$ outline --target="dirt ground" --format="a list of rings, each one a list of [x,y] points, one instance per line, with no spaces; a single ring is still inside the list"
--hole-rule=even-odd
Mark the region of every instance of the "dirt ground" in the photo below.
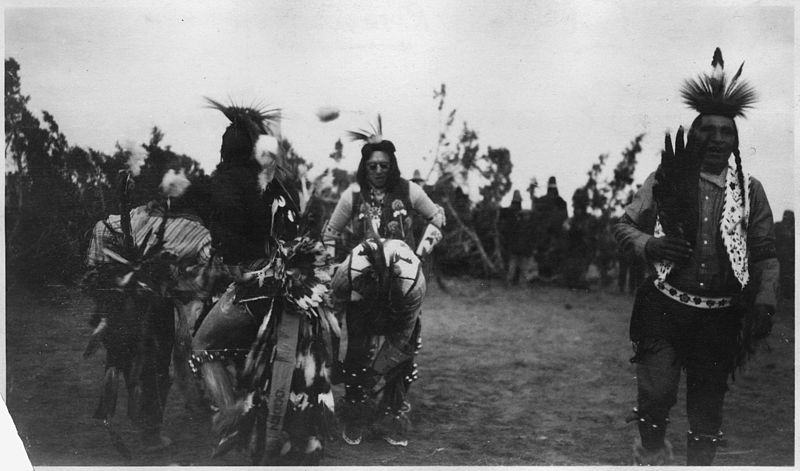
[[[446,294],[431,283],[423,314],[423,348],[419,357],[420,380],[411,387],[413,430],[408,448],[392,447],[381,441],[368,441],[352,448],[340,440],[329,444],[323,466],[451,465],[630,465],[635,426],[624,421],[635,401],[635,380],[626,328],[633,298],[609,290],[589,293],[548,286],[506,288],[495,282],[449,279],[450,293]],[[6,318],[7,404],[34,466],[83,466],[164,465],[241,466],[250,463],[246,455],[235,451],[212,460],[208,415],[190,415],[176,389],[171,390],[164,431],[175,440],[172,447],[156,453],[145,454],[125,416],[123,391],[114,424],[134,454],[129,462],[115,451],[104,428],[91,417],[97,403],[103,364],[102,353],[87,360],[80,358],[88,333],[88,303],[77,290],[53,286],[46,291],[8,292]],[[769,351],[762,351],[733,382],[726,400],[724,429],[729,443],[719,453],[715,465],[794,465],[794,324],[792,304],[780,304]],[[686,422],[683,389],[668,432],[679,465],[684,462]]]

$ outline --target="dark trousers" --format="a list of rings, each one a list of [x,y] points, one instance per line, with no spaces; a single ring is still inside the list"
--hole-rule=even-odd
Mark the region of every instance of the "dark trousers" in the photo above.
[[[682,369],[686,370],[687,392],[687,413],[691,432],[696,434],[715,435],[719,432],[722,421],[722,410],[724,397],[727,390],[727,378],[734,366],[734,356],[737,350],[738,317],[735,308],[717,309],[698,309],[674,301],[659,292],[649,283],[645,283],[637,294],[631,325],[631,337],[637,350],[633,361],[636,362],[639,416],[651,423],[663,425],[677,400],[678,386]],[[641,436],[645,447],[663,445],[663,431],[660,436]]]
[[[140,380],[142,389],[141,406],[139,420],[146,429],[157,429],[161,426],[168,393],[171,383],[169,372],[174,341],[174,303],[172,299],[159,298],[154,302],[152,315],[149,320],[149,334],[145,341],[145,348],[147,353],[144,358]]]
[[[647,344],[648,351],[639,360],[636,366],[638,397],[638,408],[641,414],[648,415],[658,421],[668,418],[670,409],[676,403],[682,365],[678,360],[676,349],[664,340],[655,340]],[[710,358],[689,357],[685,360],[686,366],[687,398],[687,412],[690,428],[695,433],[714,435],[719,431],[722,421],[722,409],[724,397],[727,390],[727,378],[730,368],[725,364],[730,360],[709,361]]]

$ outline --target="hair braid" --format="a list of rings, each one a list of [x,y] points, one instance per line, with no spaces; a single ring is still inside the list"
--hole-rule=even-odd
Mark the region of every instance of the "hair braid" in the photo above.
[[[742,167],[742,163],[738,146],[733,150],[736,167],[738,183],[741,191],[742,199],[743,213],[747,215],[747,199],[745,194],[744,175]],[[745,217],[742,222],[744,230],[747,231],[748,227],[748,221]]]

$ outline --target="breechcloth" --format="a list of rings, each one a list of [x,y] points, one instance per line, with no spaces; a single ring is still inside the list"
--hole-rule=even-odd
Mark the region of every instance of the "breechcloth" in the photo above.
[[[715,309],[700,309],[683,304],[668,297],[657,290],[650,280],[644,282],[637,293],[630,327],[631,339],[634,343],[638,393],[638,414],[648,423],[664,428],[671,408],[676,402],[681,369],[686,369],[687,387],[687,413],[691,432],[706,435],[717,435],[722,422],[722,406],[727,387],[727,378],[733,369],[740,320],[735,307]],[[663,443],[663,432],[654,437],[655,441]],[[643,432],[643,445],[648,448],[647,438]]]

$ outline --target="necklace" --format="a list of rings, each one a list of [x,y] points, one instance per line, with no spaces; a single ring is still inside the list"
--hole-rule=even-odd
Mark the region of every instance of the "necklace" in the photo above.
[[[382,202],[386,194],[385,190],[373,188],[374,187],[370,187],[370,194],[371,198],[374,202],[378,203]]]

